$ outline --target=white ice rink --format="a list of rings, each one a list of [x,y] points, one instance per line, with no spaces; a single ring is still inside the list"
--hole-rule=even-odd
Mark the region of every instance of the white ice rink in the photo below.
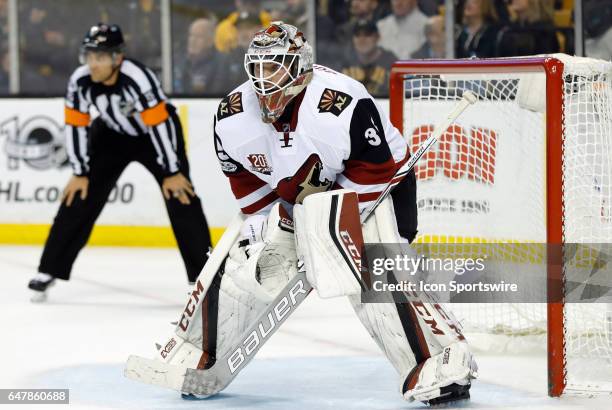
[[[60,282],[52,289],[47,304],[30,304],[26,283],[36,270],[41,247],[0,247],[1,294],[0,306],[0,388],[69,388],[71,402],[69,406],[37,405],[37,409],[67,408],[126,409],[310,409],[359,410],[425,408],[422,404],[404,402],[398,392],[399,381],[393,369],[382,356],[344,299],[321,300],[313,294],[262,349],[257,357],[222,394],[203,401],[183,401],[176,392],[137,383],[123,377],[123,365],[129,354],[152,356],[155,341],[162,340],[174,329],[169,323],[177,319],[186,301],[187,283],[179,255],[176,249],[104,248],[86,248],[78,259],[70,282]],[[507,409],[612,409],[612,397],[551,399],[546,396],[546,361],[543,355],[529,357],[503,357],[479,356],[480,376],[471,389],[472,399],[459,406],[447,406],[443,408]],[[35,406],[18,405],[17,410]]]

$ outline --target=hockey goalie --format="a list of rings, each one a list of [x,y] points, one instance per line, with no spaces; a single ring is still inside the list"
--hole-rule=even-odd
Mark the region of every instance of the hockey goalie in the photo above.
[[[211,395],[223,390],[314,287],[321,298],[348,297],[358,317],[399,374],[400,393],[408,401],[417,400],[432,404],[467,398],[477,367],[465,340],[440,306],[426,303],[361,303],[362,280],[359,257],[362,243],[410,243],[417,234],[416,183],[414,171],[407,174],[381,202],[377,200],[410,156],[405,141],[361,83],[323,66],[313,65],[312,49],[298,28],[282,22],[276,22],[255,35],[245,56],[245,68],[249,79],[222,100],[214,118],[214,143],[218,159],[242,211],[228,228],[202,271],[172,337],[161,347],[155,360],[131,356],[126,367],[126,376],[137,380],[178,390],[188,397]],[[360,213],[375,202],[377,206],[365,222],[360,219]]]

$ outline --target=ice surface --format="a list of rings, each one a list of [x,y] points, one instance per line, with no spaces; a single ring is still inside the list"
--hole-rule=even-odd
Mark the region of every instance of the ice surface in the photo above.
[[[174,249],[108,248],[86,248],[78,259],[70,282],[59,282],[52,290],[46,304],[31,304],[26,284],[36,270],[41,248],[2,246],[0,250],[0,327],[0,388],[70,388],[71,406],[45,405],[45,409],[61,408],[152,409],[335,409],[390,409],[425,408],[421,403],[406,403],[399,395],[399,378],[360,324],[345,299],[323,300],[312,294],[262,349],[256,358],[222,394],[203,401],[185,401],[175,392],[134,382],[123,377],[123,365],[129,354],[152,356],[155,341],[163,341],[173,328],[170,322],[177,319],[186,301],[187,281],[178,252]],[[472,386],[472,399],[468,402],[443,408],[511,409],[610,409],[610,397],[593,399],[569,397],[551,399],[546,396],[546,360],[542,354],[529,357],[479,357],[480,377]],[[21,404],[18,409],[29,408]]]

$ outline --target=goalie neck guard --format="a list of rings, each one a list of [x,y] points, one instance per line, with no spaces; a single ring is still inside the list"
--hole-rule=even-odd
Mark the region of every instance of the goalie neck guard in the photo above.
[[[262,120],[267,123],[272,123],[279,118],[290,101],[306,88],[312,77],[313,61],[312,49],[305,39],[302,33],[294,26],[278,21],[272,22],[269,27],[256,33],[248,48],[244,62],[245,69],[255,91],[257,95],[262,114]]]

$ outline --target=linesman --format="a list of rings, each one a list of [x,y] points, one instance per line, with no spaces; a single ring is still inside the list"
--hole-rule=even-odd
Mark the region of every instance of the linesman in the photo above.
[[[208,227],[200,201],[191,184],[181,125],[175,109],[168,101],[152,71],[140,63],[124,56],[124,40],[119,26],[100,23],[89,30],[82,43],[80,55],[81,66],[76,69],[69,80],[65,106],[66,146],[74,173],[64,190],[62,202],[44,247],[37,274],[29,283],[29,288],[36,292],[33,300],[45,300],[46,290],[58,279],[68,280],[76,257],[87,241],[95,222],[122,172],[133,161],[139,162],[154,176],[161,188],[170,220],[186,269],[189,282],[195,281],[207,258],[206,254],[211,244]],[[92,121],[89,112],[93,105],[100,115]]]

